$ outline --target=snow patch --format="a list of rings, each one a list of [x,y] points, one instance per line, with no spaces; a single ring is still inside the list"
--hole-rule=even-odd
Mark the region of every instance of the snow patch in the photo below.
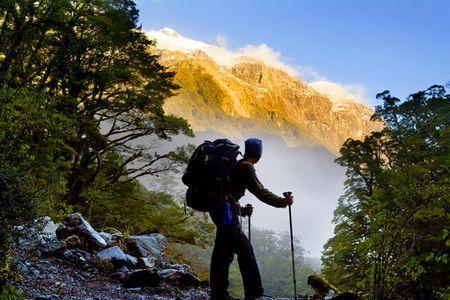
[[[158,31],[152,30],[147,32],[147,34],[151,39],[155,39],[157,48],[175,51],[181,51],[189,54],[193,54],[199,50],[204,52],[218,63],[219,65],[231,67],[240,62],[247,61],[251,58],[261,62],[270,67],[282,70],[292,76],[297,76],[298,72],[292,67],[283,62],[281,53],[274,50],[265,44],[257,45],[247,45],[235,51],[232,51],[225,48],[227,44],[227,38],[223,35],[219,35],[217,38],[219,46],[212,45],[204,42],[191,39],[182,36],[174,30],[169,28],[164,28]]]

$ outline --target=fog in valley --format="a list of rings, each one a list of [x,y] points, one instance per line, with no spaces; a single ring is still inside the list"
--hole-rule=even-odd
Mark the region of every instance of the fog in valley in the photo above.
[[[268,189],[281,196],[284,191],[293,191],[295,203],[292,207],[293,219],[293,228],[295,236],[300,240],[305,250],[305,254],[310,257],[320,258],[323,245],[332,235],[333,231],[332,218],[338,199],[343,192],[343,183],[345,179],[345,170],[334,163],[335,155],[323,148],[302,146],[293,148],[287,147],[283,141],[277,137],[261,135],[251,135],[241,139],[229,138],[241,146],[241,151],[244,152],[244,140],[249,137],[260,137],[263,141],[263,155],[261,159],[255,166],[257,174],[261,181]],[[247,191],[245,196],[240,200],[241,206],[251,202],[255,209],[252,219],[252,226],[262,227],[277,232],[289,231],[289,223],[288,210],[276,208],[264,204]],[[209,131],[205,132],[198,132],[194,138],[183,136],[175,136],[171,142],[164,142],[158,141],[156,148],[161,153],[189,143],[198,145],[205,140],[212,140],[225,137],[215,132]],[[140,180],[147,188],[154,188],[162,181],[154,177],[144,177]],[[184,189],[178,174],[173,182],[180,185],[179,189]],[[156,141],[150,139],[142,142],[148,144],[152,144]]]

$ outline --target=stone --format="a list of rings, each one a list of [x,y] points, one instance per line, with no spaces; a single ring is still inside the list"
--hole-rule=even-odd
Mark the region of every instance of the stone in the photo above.
[[[63,221],[61,225],[57,228],[56,233],[58,239],[62,240],[70,236],[74,235],[78,236],[87,249],[99,250],[104,248],[108,245],[104,240],[98,233],[83,217],[80,213],[74,213],[67,216]]]
[[[47,216],[43,218],[43,223],[44,225],[42,230],[42,234],[49,237],[54,238],[56,238],[56,229],[58,228],[59,224],[55,224],[51,218]]]
[[[112,234],[105,232],[99,232],[99,235],[102,237],[109,247],[111,246],[115,246],[116,245],[112,245]]]
[[[66,247],[66,245],[64,241],[57,240],[56,237],[50,240],[49,240],[42,245],[40,245],[39,249],[43,254],[48,255],[53,255],[65,249]]]
[[[126,264],[129,268],[136,269],[139,265],[138,259],[135,257],[128,254],[125,254],[126,260]]]
[[[92,255],[89,253],[80,249],[66,249],[61,255],[64,259],[73,263],[80,267],[85,269],[90,268],[89,262],[92,260]]]
[[[118,268],[124,266],[127,262],[127,257],[123,251],[117,246],[116,246],[104,249],[97,253],[96,258],[104,262],[112,263],[115,268]]]
[[[141,287],[153,287],[157,286],[160,282],[161,279],[156,269],[151,270],[149,269],[139,269],[131,272],[128,275],[124,282],[124,286],[128,288]]]
[[[65,243],[66,243],[66,247],[70,249],[74,249],[82,247],[82,243],[80,239],[77,235],[72,235],[64,239]]]
[[[159,271],[159,274],[163,279],[171,281],[177,281],[175,282],[181,285],[192,286],[199,286],[201,283],[200,279],[195,275],[193,273],[184,271],[185,270],[173,269],[166,269]]]
[[[210,298],[209,294],[206,291],[202,290],[192,289],[190,290],[184,294],[183,299],[184,300],[206,300],[210,299]]]
[[[139,267],[146,269],[151,269],[155,267],[156,265],[156,258],[154,257],[142,257],[138,258],[138,263]]]
[[[35,295],[33,299],[36,300],[49,300],[56,299],[59,298],[55,295],[50,295],[52,294],[46,295],[42,294],[39,294]]]
[[[127,248],[127,253],[128,253],[136,257],[160,256],[164,250],[168,243],[167,239],[162,235],[158,233],[152,233],[152,234],[132,236],[128,237],[125,241]]]

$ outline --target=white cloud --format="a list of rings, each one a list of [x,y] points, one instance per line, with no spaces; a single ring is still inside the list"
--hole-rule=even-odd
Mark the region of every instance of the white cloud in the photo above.
[[[228,48],[228,37],[225,35],[221,34],[217,34],[216,37],[216,42],[219,48],[220,47],[226,49]]]
[[[308,66],[297,66],[298,73],[298,77],[307,82],[322,81],[328,80],[327,79],[327,78],[319,73],[319,72],[312,67]]]
[[[308,85],[318,92],[325,95],[329,97],[332,102],[337,103],[354,102],[365,103],[367,98],[367,93],[365,88],[360,84],[345,84],[324,80],[312,82]]]
[[[261,61],[268,66],[282,70],[292,76],[300,78],[309,83],[310,87],[322,94],[328,96],[333,103],[342,103],[350,101],[354,101],[367,104],[367,93],[363,85],[358,83],[354,84],[345,84],[331,81],[313,68],[308,66],[301,66],[293,67],[286,63],[282,56],[281,52],[277,51],[265,44],[255,45],[246,45],[235,51],[228,49],[229,45],[227,36],[223,34],[216,34],[216,42],[217,46],[187,38],[180,35],[172,29],[168,28],[164,28],[158,31],[154,30],[147,32],[150,37],[157,40],[157,47],[159,48],[190,53],[200,50],[204,52],[213,59],[220,65],[228,66],[232,66],[248,57]]]
[[[157,47],[164,49],[187,52],[188,53],[192,53],[198,50],[204,51],[208,55],[214,59],[218,64],[222,65],[231,66],[237,63],[246,56],[261,61],[268,66],[282,70],[295,77],[298,73],[296,69],[283,62],[281,53],[276,51],[265,44],[257,45],[246,45],[236,51],[228,50],[228,38],[222,34],[218,34],[216,37],[216,42],[218,46],[212,45],[184,37],[180,35],[172,29],[168,28],[164,28],[158,31],[153,30],[146,33],[151,37],[157,40]]]
[[[256,45],[247,45],[239,49],[236,53],[240,56],[247,56],[259,60],[263,62],[268,66],[283,70],[284,71],[293,76],[295,76],[299,73],[296,69],[283,62],[281,53],[276,51],[265,44],[254,46]]]

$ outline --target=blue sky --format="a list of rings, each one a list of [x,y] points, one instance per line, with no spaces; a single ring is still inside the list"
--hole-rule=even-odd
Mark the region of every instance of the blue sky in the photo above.
[[[388,88],[395,96],[405,97],[411,93],[427,87],[435,83],[444,84],[450,80],[450,1],[442,0],[387,0],[383,1],[317,0],[302,1],[236,0],[219,1],[209,0],[137,0],[140,11],[140,20],[145,30],[170,27],[184,36],[216,45],[218,35],[225,37],[228,49],[238,49],[247,45],[255,45],[266,44],[276,51],[281,53],[283,61],[300,71],[301,76],[309,80],[325,79],[347,85],[364,87],[366,93],[366,101],[376,105],[375,94]]]

